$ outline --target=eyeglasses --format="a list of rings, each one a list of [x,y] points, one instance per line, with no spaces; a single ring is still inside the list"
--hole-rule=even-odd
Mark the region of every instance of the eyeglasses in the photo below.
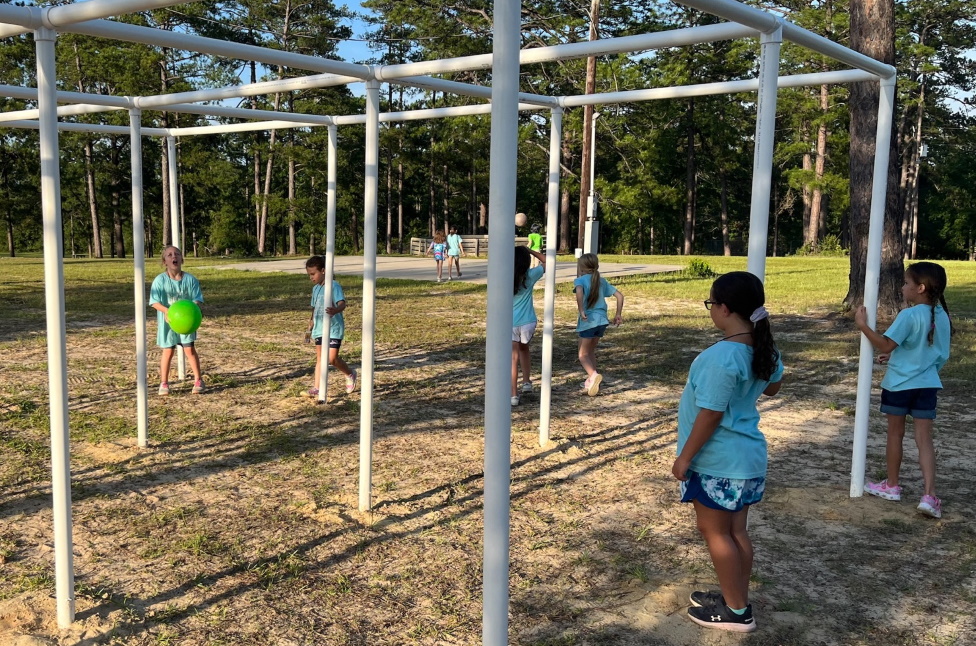
[[[705,300],[703,302],[706,309],[706,310],[710,310],[713,305],[717,305],[721,304],[720,302],[712,300]]]

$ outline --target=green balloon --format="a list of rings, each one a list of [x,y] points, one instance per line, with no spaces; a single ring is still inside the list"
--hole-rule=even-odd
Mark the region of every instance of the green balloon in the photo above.
[[[185,335],[194,333],[200,326],[202,319],[202,314],[200,309],[195,302],[188,300],[181,300],[172,304],[169,308],[167,317],[171,328],[179,334]]]

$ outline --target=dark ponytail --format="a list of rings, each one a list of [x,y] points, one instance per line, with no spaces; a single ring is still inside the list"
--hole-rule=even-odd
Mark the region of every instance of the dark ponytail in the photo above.
[[[716,303],[724,305],[745,320],[753,323],[753,350],[752,371],[757,378],[768,381],[776,369],[780,355],[773,338],[768,315],[754,322],[751,317],[764,305],[765,300],[763,284],[759,278],[748,272],[731,272],[718,277],[712,285],[712,298]]]
[[[531,259],[528,248],[523,246],[516,246],[514,258],[514,294],[518,294],[521,290],[526,288],[527,273],[530,267]]]
[[[947,277],[943,266],[931,262],[924,261],[911,264],[905,272],[915,284],[924,285],[931,310],[930,328],[927,337],[928,345],[934,345],[936,305],[940,303],[950,321],[950,337],[954,332],[954,330],[948,308],[945,301],[944,294],[947,284]]]

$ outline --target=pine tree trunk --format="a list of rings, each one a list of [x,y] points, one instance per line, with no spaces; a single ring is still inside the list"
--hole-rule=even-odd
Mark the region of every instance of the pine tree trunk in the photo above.
[[[876,82],[851,83],[849,100],[851,149],[850,158],[850,190],[851,194],[850,225],[850,277],[849,290],[844,300],[845,308],[852,309],[863,303],[867,252],[867,243],[870,220],[870,205],[880,85]],[[904,242],[901,236],[901,212],[899,208],[899,174],[897,151],[897,137],[892,137],[888,174],[888,188],[886,197],[879,296],[879,311],[892,315],[899,310],[904,270],[903,262]],[[857,0],[851,4],[851,48],[893,66],[895,62],[894,39],[894,0]]]
[[[585,232],[585,224],[588,214],[588,200],[591,189],[590,180],[591,156],[596,152],[591,150],[594,107],[587,104],[584,109],[580,182],[580,192],[577,243],[577,248],[582,248],[584,244]],[[598,33],[600,0],[592,0],[589,15],[590,24],[589,33],[589,41],[598,40]],[[596,57],[588,57],[586,65],[585,94],[593,94],[595,90]]]
[[[814,243],[811,238],[810,232],[812,204],[812,187],[810,182],[804,182],[802,189],[802,202],[803,206],[802,217],[802,222],[803,244],[811,247]],[[813,171],[813,160],[810,152],[805,152],[802,156],[802,171]],[[802,131],[801,138],[806,148],[809,143],[809,125],[805,120],[802,126]]]
[[[570,210],[570,196],[567,189],[563,189],[561,193],[559,216],[559,248],[560,253],[568,253],[570,248],[571,229]],[[572,164],[572,150],[571,146],[572,140],[572,136],[568,128],[563,129],[561,148],[561,158],[564,164],[568,166]]]
[[[728,221],[728,183],[727,176],[724,169],[720,171],[721,185],[721,226],[723,245],[723,252],[724,256],[731,256],[731,251]]]
[[[694,139],[695,132],[694,123],[694,100],[689,100],[686,116],[688,120],[688,126],[686,138],[687,155],[686,162],[686,204],[684,222],[684,231],[683,254],[687,256],[693,252],[694,237],[695,197],[696,163]]]
[[[814,167],[814,178],[815,182],[812,195],[810,219],[808,234],[810,244],[815,246],[819,243],[820,233],[824,217],[822,184],[825,171],[826,149],[828,134],[826,119],[822,119],[817,131],[816,157]],[[820,104],[821,112],[825,115],[829,106],[828,85],[820,85]]]
[[[448,166],[444,164],[443,168],[442,179],[442,185],[443,189],[442,196],[442,206],[444,222],[444,231],[446,235],[450,228],[449,197],[450,199],[450,180]]]
[[[120,144],[118,139],[113,138],[112,143],[112,162],[117,171],[111,179],[112,195],[113,229],[113,256],[119,258],[126,258],[126,252],[122,220],[120,208],[121,202],[121,197],[120,178],[125,175],[119,168],[120,154],[119,156]],[[137,235],[134,231],[132,235]]]
[[[288,168],[288,209],[289,213],[288,224],[288,255],[294,256],[297,255],[297,228],[296,205],[296,164],[292,153],[289,157]]]

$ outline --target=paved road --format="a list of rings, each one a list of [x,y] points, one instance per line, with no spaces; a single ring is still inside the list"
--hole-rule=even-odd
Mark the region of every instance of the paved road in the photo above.
[[[408,257],[389,257],[379,256],[377,260],[377,277],[436,282],[436,263],[430,258]],[[305,258],[238,263],[215,266],[215,268],[271,272],[304,273]],[[607,277],[680,271],[684,267],[672,265],[654,265],[634,263],[600,263],[600,274]],[[486,284],[488,263],[486,258],[461,257],[462,281],[479,284]],[[335,273],[339,275],[363,275],[363,256],[343,256],[335,258]],[[572,262],[561,262],[557,264],[556,282],[572,282],[576,277],[576,265]],[[447,270],[446,263],[442,274],[446,280]],[[544,285],[541,280],[537,286]]]

